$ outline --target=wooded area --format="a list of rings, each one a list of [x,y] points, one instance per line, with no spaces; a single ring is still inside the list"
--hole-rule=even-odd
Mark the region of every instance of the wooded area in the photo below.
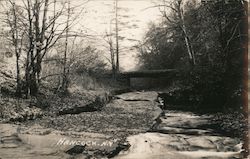
[[[171,159],[180,158],[241,158],[249,155],[248,122],[248,2],[241,0],[154,0],[150,1],[114,0],[86,0],[82,1],[58,0],[0,0],[0,139],[0,158],[32,158],[36,157],[47,158],[133,158],[150,159],[167,158]],[[79,144],[78,141],[87,139],[101,145]],[[112,141],[111,146],[103,145],[107,141]],[[142,15],[146,18],[151,18],[151,22],[144,20]],[[145,6],[142,10],[138,9],[140,5]],[[86,23],[92,23],[88,29]],[[143,34],[143,38],[139,39],[139,34]],[[152,8],[158,11],[155,14]],[[100,16],[98,21],[96,16]]]
[[[197,1],[190,1],[186,3],[179,1],[165,1],[161,4],[155,6],[161,10],[162,16],[162,22],[158,23],[152,23],[149,30],[145,36],[145,40],[140,47],[140,53],[139,58],[142,65],[142,69],[176,69],[182,72],[178,79],[174,79],[178,84],[199,102],[202,104],[208,104],[223,107],[230,107],[230,105],[239,108],[244,103],[239,103],[242,99],[242,95],[245,89],[243,85],[245,63],[243,58],[246,58],[247,48],[247,11],[243,1],[239,0],[232,1],[224,0],[209,2],[204,1],[201,5],[197,5]]]

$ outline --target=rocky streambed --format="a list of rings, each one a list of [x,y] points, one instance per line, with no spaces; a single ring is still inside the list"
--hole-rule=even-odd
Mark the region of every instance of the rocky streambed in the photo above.
[[[237,138],[233,138],[224,136],[217,134],[215,130],[207,128],[209,121],[210,123],[211,117],[209,116],[198,116],[192,113],[188,112],[166,111],[165,116],[160,118],[161,122],[160,124],[156,126],[153,132],[143,133],[126,138],[131,145],[130,149],[126,151],[122,151],[116,158],[123,159],[133,159],[138,158],[149,159],[153,158],[158,159],[199,159],[203,158],[210,159],[229,159],[243,158],[241,154],[242,148],[242,142]]]
[[[164,111],[159,108],[158,92],[132,92],[114,96],[112,101],[97,111],[91,112],[78,112],[75,114],[64,113],[53,116],[44,116],[40,119],[23,123],[4,123],[0,124],[0,158],[5,159],[19,158],[21,159],[46,158],[50,159],[73,158],[125,158],[142,159],[146,158],[165,159],[170,159],[209,158],[213,159],[220,158],[242,158],[241,154],[242,142],[237,138],[232,138],[217,134],[214,130],[207,126],[212,117],[207,115],[196,115],[190,112],[172,111]]]
[[[62,105],[63,109],[52,107],[52,111],[49,113],[44,112],[45,115],[41,118],[19,122],[4,123],[0,124],[0,158],[6,159],[11,158],[59,158],[110,158],[116,156],[120,151],[129,149],[130,145],[126,140],[126,137],[134,134],[145,133],[156,123],[155,119],[158,118],[162,111],[158,106],[157,97],[157,92],[133,92],[119,95],[113,97],[113,100],[104,106],[97,105],[104,99],[98,99],[94,101],[96,111],[86,111],[83,105],[79,104],[72,105],[68,107]],[[89,108],[91,104],[88,104],[88,110]],[[58,109],[60,113],[56,113]]]

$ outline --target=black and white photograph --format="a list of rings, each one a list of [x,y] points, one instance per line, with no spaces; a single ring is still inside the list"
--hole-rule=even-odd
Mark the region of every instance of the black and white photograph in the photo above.
[[[250,57],[248,53],[249,11],[248,0],[0,0],[0,159],[162,159],[249,159],[249,102],[248,87],[250,83],[248,61]]]

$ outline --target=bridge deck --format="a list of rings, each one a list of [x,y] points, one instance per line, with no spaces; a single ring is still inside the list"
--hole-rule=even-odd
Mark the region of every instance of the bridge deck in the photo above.
[[[143,78],[143,77],[145,78],[149,78],[164,77],[168,76],[173,73],[177,73],[177,70],[175,69],[166,69],[164,70],[151,70],[139,71],[123,72],[119,74],[122,76],[128,78],[139,78],[139,77]]]

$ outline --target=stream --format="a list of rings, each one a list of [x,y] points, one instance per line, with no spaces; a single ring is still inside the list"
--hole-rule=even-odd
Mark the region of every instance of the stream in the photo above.
[[[44,158],[48,159],[91,158],[105,158],[128,159],[198,159],[202,158],[211,159],[229,159],[242,158],[241,154],[242,148],[242,142],[237,138],[233,138],[217,134],[214,130],[207,126],[212,117],[208,115],[199,115],[189,112],[166,110],[163,112],[159,107],[158,94],[155,92],[132,92],[119,95],[107,106],[122,109],[127,112],[141,112],[146,111],[153,115],[154,124],[145,132],[138,131],[135,135],[131,135],[126,138],[126,142],[121,145],[120,141],[112,139],[112,136],[106,134],[95,132],[80,132],[68,131],[66,132],[45,128],[37,123],[30,127],[26,127],[21,124],[4,123],[0,124],[0,159],[11,159],[16,158],[23,159]],[[153,105],[151,110],[145,107],[150,104]],[[75,143],[80,146],[76,147]],[[68,153],[72,151],[74,153]]]
[[[199,159],[204,158],[208,159],[237,158],[242,158],[240,153],[242,145],[241,141],[236,138],[232,138],[220,135],[215,133],[214,130],[208,129],[203,126],[209,124],[210,117],[205,115],[201,116],[196,115],[192,113],[188,112],[166,111],[164,117],[161,117],[161,123],[157,126],[153,132],[144,133],[128,137],[128,142],[132,145],[128,151],[121,152],[116,158],[123,159],[134,159],[138,158],[149,159],[155,158],[156,159]]]

